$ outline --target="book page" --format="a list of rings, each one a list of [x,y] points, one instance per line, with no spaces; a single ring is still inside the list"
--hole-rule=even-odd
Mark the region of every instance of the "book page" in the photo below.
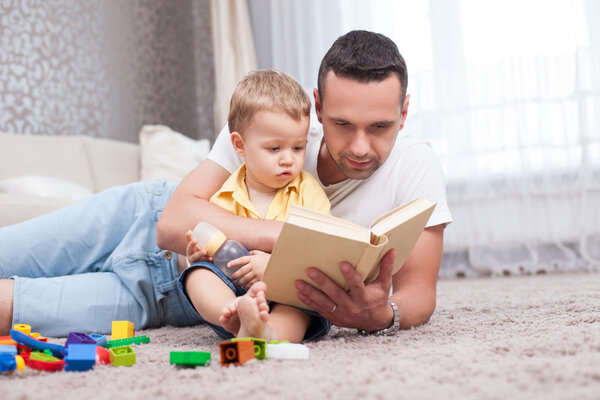
[[[294,205],[292,205],[286,221],[288,223],[332,235],[344,237],[354,240],[366,242],[370,242],[370,230],[364,227],[330,215],[323,214],[313,210]]]

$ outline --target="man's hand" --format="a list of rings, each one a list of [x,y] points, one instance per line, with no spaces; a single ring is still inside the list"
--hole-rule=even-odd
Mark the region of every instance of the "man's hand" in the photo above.
[[[270,258],[270,254],[257,250],[251,250],[249,255],[238,258],[229,262],[227,266],[229,268],[233,268],[242,265],[244,265],[230,277],[233,281],[237,281],[237,285],[247,290],[255,283],[261,280]]]
[[[389,296],[392,283],[393,262],[396,255],[395,250],[390,250],[381,261],[379,275],[374,281],[367,285],[364,284],[363,280],[350,264],[341,262],[340,269],[349,288],[348,293],[316,268],[310,268],[307,273],[310,279],[316,283],[320,290],[303,281],[296,281],[295,286],[299,291],[298,298],[336,326],[361,329],[367,331],[372,331],[384,329],[390,326],[393,320],[393,311],[387,300]]]

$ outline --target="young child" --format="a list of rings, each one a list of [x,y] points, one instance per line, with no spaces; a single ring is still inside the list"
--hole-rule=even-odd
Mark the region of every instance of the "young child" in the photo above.
[[[311,103],[301,86],[287,74],[268,70],[251,72],[238,84],[231,100],[228,121],[231,142],[237,154],[246,160],[211,198],[211,202],[237,215],[260,219],[285,220],[291,205],[295,204],[329,214],[330,204],[320,185],[313,176],[302,170],[308,133]],[[230,262],[229,267],[244,265],[229,279],[211,263],[207,262],[206,251],[198,248],[189,231],[186,235],[188,260],[192,265],[182,276],[186,293],[202,318],[222,337],[250,337],[297,342],[326,334],[330,325],[324,318],[290,306],[279,304],[268,305],[265,296],[266,285],[260,281],[269,259],[269,254],[254,250],[249,255]]]

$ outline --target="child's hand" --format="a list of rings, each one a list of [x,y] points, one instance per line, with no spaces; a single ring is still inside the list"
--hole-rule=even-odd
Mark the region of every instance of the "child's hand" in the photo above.
[[[252,250],[248,256],[244,256],[229,262],[227,266],[229,268],[245,265],[238,270],[231,277],[232,281],[236,281],[237,285],[247,290],[249,289],[251,285],[261,280],[267,265],[270,258],[270,254],[257,250]]]
[[[197,240],[191,238],[192,232],[188,231],[185,235],[187,243],[186,254],[188,261],[190,265],[200,261],[212,261],[212,257],[207,256],[206,249],[199,249],[197,245]]]

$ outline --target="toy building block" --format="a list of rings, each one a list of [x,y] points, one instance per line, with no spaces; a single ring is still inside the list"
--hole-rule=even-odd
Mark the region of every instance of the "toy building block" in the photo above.
[[[26,324],[15,324],[13,327],[14,330],[21,332],[29,336],[31,335],[31,326]]]
[[[266,347],[266,355],[267,359],[309,359],[309,348],[306,346],[301,344],[287,343],[283,343],[273,344],[269,343]]]
[[[16,361],[15,356],[12,355],[7,353],[3,353],[1,354],[0,355],[0,373],[10,372],[16,370],[17,366],[17,362]]]
[[[39,341],[28,335],[16,330],[12,329],[10,333],[11,338],[16,342],[21,345],[34,350],[42,351],[46,349],[50,350],[55,357],[62,358],[64,353],[64,346],[56,344],[48,343]]]
[[[234,338],[230,340],[232,341],[236,341],[245,340],[252,341],[254,344],[254,351],[256,359],[257,359],[261,360],[266,358],[266,340],[257,338]]]
[[[113,340],[108,341],[105,345],[104,347],[108,348],[124,346],[134,344],[138,345],[143,343],[145,344],[150,342],[150,340],[147,336],[143,335],[145,336],[138,336],[121,339]]]
[[[95,340],[86,334],[85,333],[75,332],[70,332],[66,341],[65,346],[69,346],[71,344],[97,344]]]
[[[198,366],[206,366],[210,365],[211,359],[211,352],[189,351],[185,351],[181,352],[171,351],[170,354],[170,364],[173,364],[181,368],[194,368]]]
[[[91,333],[93,334],[89,334],[89,338],[90,337],[95,340],[96,344],[103,347],[107,344],[107,340],[106,336],[99,334]]]
[[[102,365],[106,365],[111,363],[109,350],[101,346],[97,345],[96,348],[96,364]]]
[[[46,342],[48,341],[47,337],[45,337],[40,334],[36,332],[32,333],[29,335],[39,341]]]
[[[16,346],[18,344],[9,336],[0,336],[0,345],[12,345]]]
[[[75,343],[69,344],[66,348],[64,362],[65,360],[65,371],[86,371],[92,369],[95,364],[96,354],[96,349],[97,345],[95,343]]]
[[[221,365],[224,366],[233,364],[236,365],[242,365],[250,360],[255,359],[254,350],[254,345],[253,341],[244,340],[240,341],[228,341],[219,343],[221,361]]]
[[[129,346],[122,346],[120,347],[114,347],[109,350],[110,354],[110,360],[114,367],[122,366],[131,366],[135,364],[136,360],[135,351]]]
[[[17,355],[16,354],[15,359],[17,366],[17,368],[16,369],[20,371],[24,370],[25,364],[24,358],[19,355]]]
[[[32,369],[46,371],[51,372],[62,371],[65,367],[65,361],[49,355],[42,353],[37,352],[33,352],[25,359],[25,363],[28,367]]]
[[[112,321],[111,341],[112,340],[122,339],[132,337],[134,336],[134,323],[129,321]]]
[[[17,355],[17,347],[14,345],[0,345],[0,354],[3,353],[10,354],[14,356]]]

